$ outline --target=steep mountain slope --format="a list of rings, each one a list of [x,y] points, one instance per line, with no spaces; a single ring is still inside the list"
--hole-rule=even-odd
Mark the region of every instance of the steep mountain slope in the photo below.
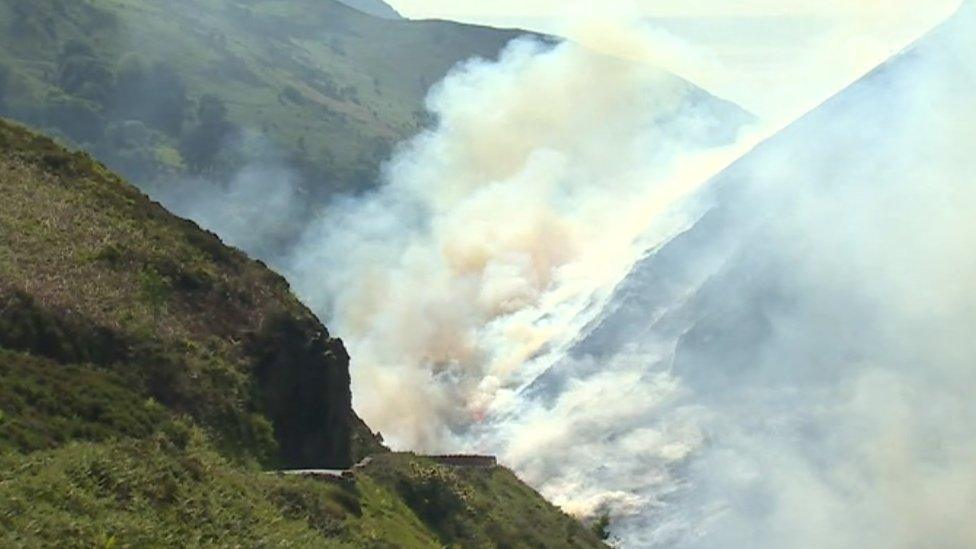
[[[410,455],[380,454],[349,483],[331,483],[265,474],[261,469],[347,467],[366,453],[383,450],[350,408],[349,360],[341,344],[293,297],[282,278],[187,221],[174,217],[85,154],[68,152],[51,141],[0,119],[0,373],[0,545],[5,547],[68,546],[426,547],[519,545],[526,539],[541,547],[600,547],[600,541],[582,525],[554,508],[505,469],[453,470]]]
[[[555,497],[612,508],[621,516],[617,530],[630,545],[644,547],[970,547],[976,540],[969,520],[974,464],[972,389],[976,353],[969,332],[976,323],[973,209],[976,205],[975,102],[976,9],[970,3],[942,27],[758,148],[713,180],[683,213],[694,221],[690,228],[649,251],[564,359],[526,391],[516,415],[499,419],[510,436],[524,418],[543,412],[586,427],[582,435],[570,431],[516,464]],[[593,489],[570,495],[561,490],[585,477]],[[566,459],[569,448],[602,457]],[[616,405],[595,388],[612,388]]]
[[[111,435],[113,420],[127,424],[123,432],[146,436],[159,419],[185,413],[208,429],[230,456],[295,467],[350,465],[349,431],[352,416],[348,383],[348,358],[340,342],[332,337],[291,294],[284,280],[186,221],[177,219],[83,153],[68,153],[48,140],[4,123],[0,130],[0,184],[4,198],[0,214],[0,346],[33,356],[7,355],[12,365],[3,388],[18,390],[3,397],[8,419],[1,428],[6,442],[22,450],[36,450],[62,443],[64,433],[46,432],[62,426],[82,439],[100,440]],[[132,411],[111,410],[91,400],[123,393]],[[58,399],[60,389],[75,397]]]
[[[402,19],[397,11],[388,4],[380,0],[339,0],[344,4],[365,13],[378,17],[389,19]]]
[[[429,87],[459,61],[474,56],[492,57],[518,33],[445,22],[390,20],[370,16],[331,0],[98,0],[87,2],[2,0],[0,10],[0,114],[52,131],[79,144],[140,185],[198,175],[219,179],[229,177],[257,153],[238,140],[242,129],[259,136],[260,148],[284,160],[303,177],[304,192],[323,196],[339,190],[359,190],[373,183],[378,165],[395,141],[414,133],[423,121],[423,99]]]

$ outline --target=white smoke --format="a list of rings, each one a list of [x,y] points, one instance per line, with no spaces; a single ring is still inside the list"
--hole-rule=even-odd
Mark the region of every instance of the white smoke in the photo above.
[[[225,183],[203,176],[161,181],[144,190],[177,215],[196,221],[204,228],[217,234],[228,244],[244,250],[253,256],[276,264],[304,228],[304,222],[310,210],[304,200],[300,176],[264,137],[254,132],[243,132],[226,143],[223,150],[246,160]]]
[[[478,432],[483,444],[503,447],[502,457],[563,507],[582,514],[610,510],[616,518],[616,533],[632,547],[874,548],[974,547],[976,534],[970,511],[976,498],[976,441],[971,433],[976,411],[971,395],[976,386],[976,351],[971,332],[976,323],[976,229],[970,213],[976,208],[976,102],[976,73],[968,62],[976,53],[976,16],[971,7],[924,42],[758,148],[720,176],[684,208],[701,216],[694,227],[653,251],[635,268],[597,319],[562,359]]]
[[[749,141],[736,141],[746,114],[652,65],[610,55],[627,43],[630,52],[643,45],[640,33],[617,27],[598,48],[592,39],[586,48],[567,43],[551,46],[524,39],[510,45],[497,63],[476,60],[459,67],[431,93],[428,107],[438,120],[436,127],[406,144],[386,167],[386,184],[374,194],[337,203],[297,247],[289,272],[300,293],[351,348],[355,404],[368,422],[397,447],[423,450],[456,449],[471,426],[546,366],[531,359],[568,342],[581,318],[617,281],[644,249],[639,240],[654,219],[741,153]],[[688,221],[678,216],[659,227],[665,233]]]

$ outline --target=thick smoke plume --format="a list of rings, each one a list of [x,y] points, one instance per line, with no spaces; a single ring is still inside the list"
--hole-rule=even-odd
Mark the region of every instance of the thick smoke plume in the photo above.
[[[464,435],[494,407],[532,379],[547,364],[533,360],[562,345],[579,329],[573,325],[616,283],[643,250],[639,240],[654,219],[743,152],[738,130],[750,118],[742,111],[653,66],[618,57],[568,43],[550,45],[523,39],[510,45],[497,62],[472,61],[457,69],[431,93],[428,103],[437,126],[404,145],[386,167],[386,184],[375,194],[335,204],[298,247],[288,270],[302,295],[346,341],[354,358],[353,378],[356,408],[398,448],[451,451],[469,439]],[[642,35],[618,28],[603,50],[611,52],[622,44],[641,45]],[[661,230],[673,230],[688,221],[678,216]]]
[[[582,515],[610,510],[624,545],[636,547],[902,548],[976,546],[970,510],[976,498],[976,443],[973,435],[976,350],[971,333],[976,323],[976,230],[970,214],[976,206],[976,105],[972,100],[976,77],[970,61],[976,53],[976,13],[969,5],[944,27],[743,158],[682,206],[695,225],[647,253],[571,347],[546,373],[478,430],[481,444],[505,448],[502,457],[558,503]]]

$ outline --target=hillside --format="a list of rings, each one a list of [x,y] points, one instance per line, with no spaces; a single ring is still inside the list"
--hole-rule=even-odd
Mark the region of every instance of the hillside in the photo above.
[[[388,4],[380,0],[340,0],[343,4],[373,16],[391,19],[400,19],[401,17],[397,11]]]
[[[7,547],[50,545],[75,546],[386,546],[435,547],[456,543],[482,546],[538,540],[537,546],[599,547],[599,542],[580,524],[558,511],[506,470],[455,471],[409,455],[381,455],[349,485],[266,475],[262,469],[344,467],[380,446],[350,408],[348,358],[342,346],[290,292],[285,280],[186,221],[176,218],[83,153],[72,153],[19,127],[0,121],[0,320],[0,545]]]
[[[395,142],[416,132],[424,121],[423,102],[427,90],[457,62],[473,56],[494,57],[503,45],[520,33],[438,21],[393,20],[373,17],[332,0],[98,0],[83,2],[0,0],[0,115],[28,123],[83,147],[142,187],[197,177],[220,184],[256,153],[240,141],[242,133],[256,135],[264,153],[282,158],[300,177],[304,192],[321,198],[337,191],[360,190],[374,183],[378,166]]]
[[[0,345],[10,351],[31,354],[31,359],[14,354],[5,389],[20,385],[30,398],[5,395],[4,443],[25,450],[45,449],[63,442],[64,431],[79,433],[75,438],[99,441],[116,429],[132,435],[146,435],[163,420],[186,414],[213,433],[218,446],[234,457],[297,467],[325,463],[341,467],[351,462],[348,438],[351,412],[347,357],[343,348],[291,294],[284,280],[188,222],[175,218],[82,153],[69,153],[45,139],[4,124],[0,132],[3,206],[0,210]],[[93,386],[106,395],[126,394],[132,409],[111,409],[91,403]],[[57,399],[60,391],[75,397]]]

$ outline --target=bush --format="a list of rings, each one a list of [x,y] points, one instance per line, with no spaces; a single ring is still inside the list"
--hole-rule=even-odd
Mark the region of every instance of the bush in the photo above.
[[[126,359],[128,346],[115,334],[82,319],[66,318],[42,307],[27,293],[0,291],[0,347],[7,349],[33,353],[58,362],[88,362],[105,365]]]
[[[70,39],[62,47],[60,55],[61,60],[73,57],[86,57],[90,58],[95,56],[94,51],[90,44],[78,39]]]
[[[25,452],[52,448],[73,440],[100,441],[124,437],[138,438],[147,436],[167,422],[168,414],[163,408],[146,401],[138,385],[120,374],[83,365],[61,364],[16,353],[0,350],[0,407],[4,410],[5,420],[0,423],[0,447]]]
[[[408,471],[396,480],[395,489],[409,507],[447,541],[452,541],[464,538],[467,524],[474,511],[469,504],[471,489],[460,481],[450,469],[438,465],[412,462]]]
[[[306,105],[308,102],[304,95],[296,88],[292,86],[287,86],[282,93],[282,97],[286,100],[297,105]]]
[[[169,280],[161,275],[156,271],[151,269],[146,269],[140,273],[139,280],[141,296],[147,305],[151,308],[154,318],[158,320],[166,305],[170,298],[172,292]]]
[[[157,143],[163,140],[162,136],[151,130],[142,122],[138,120],[125,120],[127,121],[110,123],[102,140],[94,152],[101,158],[110,164],[125,177],[136,180],[147,181],[151,180],[164,169],[163,163],[159,158],[157,152]]]

